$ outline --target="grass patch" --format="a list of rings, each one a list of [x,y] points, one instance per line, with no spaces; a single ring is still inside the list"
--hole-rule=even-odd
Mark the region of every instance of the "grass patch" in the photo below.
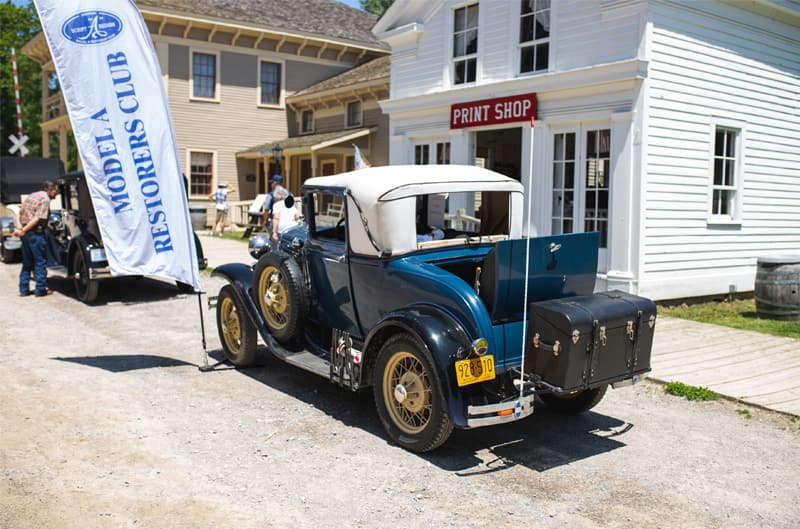
[[[672,395],[685,397],[687,400],[694,401],[712,401],[720,399],[720,395],[715,392],[703,387],[692,386],[679,382],[670,382],[665,385],[664,390],[667,393]]]
[[[746,299],[742,300],[708,302],[689,305],[685,304],[673,306],[658,306],[659,315],[686,319],[706,323],[710,323],[745,330],[754,331],[777,336],[800,339],[800,324],[796,321],[784,321],[758,318],[756,311],[754,299]]]
[[[249,241],[249,237],[245,238],[242,238],[243,232],[239,231],[240,232],[234,231],[227,231],[223,233],[222,238],[229,240],[233,240],[247,244]]]
[[[750,419],[752,418],[752,414],[750,410],[746,409],[736,409],[736,413],[746,419]]]

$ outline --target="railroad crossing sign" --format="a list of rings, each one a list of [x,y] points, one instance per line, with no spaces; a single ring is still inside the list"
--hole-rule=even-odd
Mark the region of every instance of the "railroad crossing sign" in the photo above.
[[[15,154],[18,150],[21,157],[25,157],[29,152],[28,148],[24,145],[29,138],[27,135],[22,135],[18,136],[11,134],[8,139],[12,142],[12,146],[8,149],[10,154]]]

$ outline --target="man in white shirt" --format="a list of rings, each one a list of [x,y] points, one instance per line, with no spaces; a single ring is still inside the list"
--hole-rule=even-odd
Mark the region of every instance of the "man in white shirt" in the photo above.
[[[299,224],[300,218],[300,213],[298,209],[293,196],[289,195],[288,191],[282,187],[278,187],[273,192],[272,221],[272,251],[278,250],[278,243],[281,235],[291,228]]]

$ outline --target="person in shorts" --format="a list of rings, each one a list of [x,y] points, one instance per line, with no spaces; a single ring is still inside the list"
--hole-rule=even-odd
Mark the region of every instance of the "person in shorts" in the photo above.
[[[224,232],[228,208],[228,202],[227,198],[229,193],[235,192],[235,190],[232,186],[230,187],[224,182],[220,182],[218,185],[216,190],[209,194],[208,199],[216,202],[216,214],[214,223],[212,229],[212,235],[217,235],[222,236]]]

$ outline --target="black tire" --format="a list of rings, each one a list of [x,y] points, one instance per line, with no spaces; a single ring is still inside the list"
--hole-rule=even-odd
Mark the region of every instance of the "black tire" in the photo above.
[[[238,367],[247,367],[253,365],[256,361],[257,337],[256,327],[244,310],[231,285],[226,285],[221,288],[217,301],[216,318],[219,337],[226,359]]]
[[[551,393],[543,394],[539,395],[543,402],[551,409],[559,413],[570,415],[575,415],[589,410],[596,406],[602,399],[608,388],[607,384],[599,387],[563,395],[559,395]]]
[[[397,334],[386,341],[377,356],[375,369],[376,383],[374,387],[374,397],[379,417],[390,438],[401,447],[417,453],[428,452],[442,445],[452,433],[453,425],[448,416],[446,403],[435,367],[426,347],[414,336],[407,334]]]
[[[254,294],[258,302],[258,308],[268,327],[275,339],[284,344],[288,343],[299,337],[303,330],[303,323],[308,311],[308,302],[301,271],[295,260],[285,254],[269,252],[259,258],[254,271]]]
[[[21,261],[21,249],[11,250],[6,250],[4,243],[4,238],[0,243],[0,261],[7,264],[11,263],[15,263]]]
[[[99,291],[99,282],[95,279],[91,279],[89,276],[88,266],[84,255],[80,248],[77,248],[73,256],[73,277],[77,298],[86,304],[90,304],[96,301]]]

